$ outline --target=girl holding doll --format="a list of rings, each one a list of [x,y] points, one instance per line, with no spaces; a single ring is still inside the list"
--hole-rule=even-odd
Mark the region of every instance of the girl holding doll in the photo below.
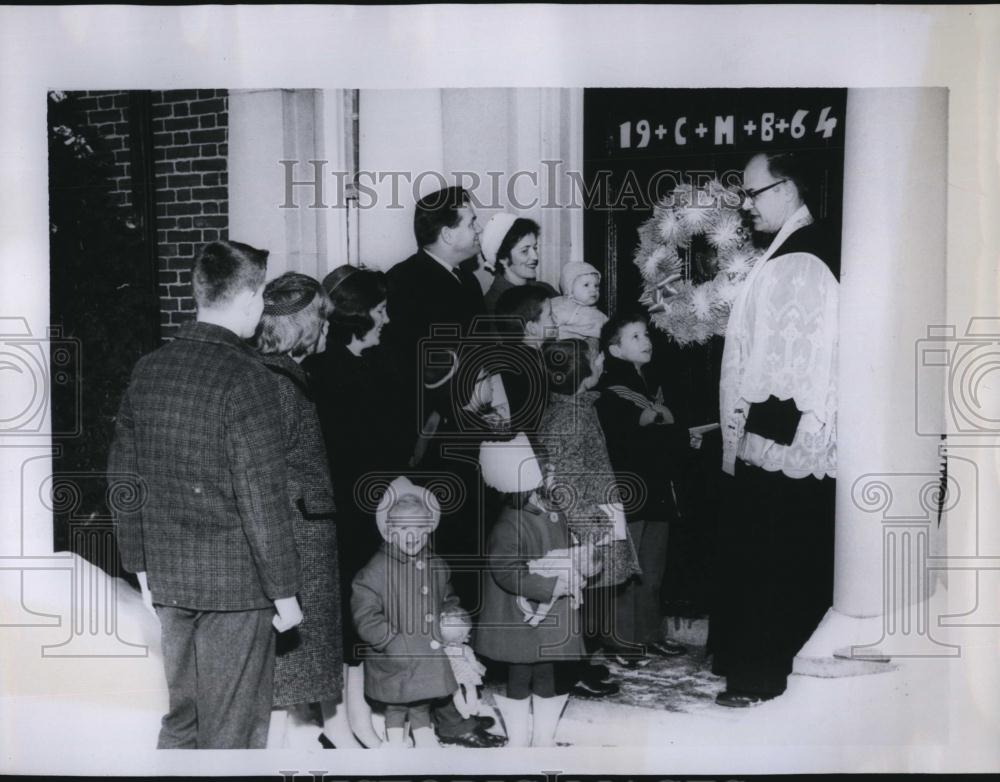
[[[593,567],[593,561],[580,556],[583,550],[574,546],[566,518],[550,499],[548,487],[527,437],[522,433],[509,442],[487,442],[481,446],[480,461],[484,482],[506,495],[506,501],[488,542],[489,571],[475,641],[476,651],[487,658],[508,664],[506,696],[494,695],[506,727],[509,746],[554,746],[556,729],[569,695],[556,693],[557,667],[576,664],[585,654],[577,601],[573,601]]]

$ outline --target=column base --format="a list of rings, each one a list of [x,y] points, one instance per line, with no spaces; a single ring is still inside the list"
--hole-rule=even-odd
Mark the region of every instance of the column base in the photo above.
[[[793,660],[793,673],[821,678],[837,678],[890,672],[898,668],[884,651],[872,642],[883,637],[883,618],[879,616],[863,618],[849,616],[830,608],[813,634]]]
[[[62,614],[33,609],[38,600],[37,587],[40,580],[57,580],[51,578],[53,573],[61,571],[65,576],[65,587],[69,589],[73,563],[68,555],[53,555],[49,557],[0,557],[0,628],[19,627],[62,627]]]

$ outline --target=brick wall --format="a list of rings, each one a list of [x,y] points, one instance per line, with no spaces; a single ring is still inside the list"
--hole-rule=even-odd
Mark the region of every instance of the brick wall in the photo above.
[[[152,111],[156,214],[156,235],[161,326],[161,337],[168,340],[181,324],[194,316],[194,304],[190,287],[190,265],[197,248],[206,242],[228,238],[228,93],[224,90],[175,90],[152,92]],[[110,163],[109,189],[121,208],[131,209],[130,148],[128,94],[124,92],[73,92],[82,124],[91,125],[103,139],[104,148],[96,151]]]
[[[161,335],[168,339],[180,324],[194,317],[194,306],[190,285],[190,264],[196,250],[203,243],[228,237],[228,177],[227,173],[228,137],[228,98],[225,90],[160,91],[153,94],[153,120],[157,206],[157,232],[161,310]]]
[[[130,161],[128,111],[128,95],[124,92],[86,92],[77,94],[76,107],[81,116],[81,124],[89,125],[101,136],[105,146],[94,151],[109,163],[111,174],[109,184],[112,196],[117,203],[124,208],[131,208]]]

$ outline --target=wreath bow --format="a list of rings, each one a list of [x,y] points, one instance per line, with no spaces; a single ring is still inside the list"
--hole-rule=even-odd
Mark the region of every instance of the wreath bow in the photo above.
[[[753,247],[739,209],[740,195],[737,189],[724,187],[716,178],[704,186],[696,188],[692,185],[680,185],[653,207],[653,214],[639,229],[640,243],[633,260],[643,276],[644,290],[638,301],[648,307],[652,323],[665,332],[678,344],[705,343],[714,335],[724,335],[731,307],[739,289],[760,255]],[[709,249],[705,264],[716,271],[712,278],[702,282],[693,281],[685,256],[689,256],[693,240],[703,236]]]

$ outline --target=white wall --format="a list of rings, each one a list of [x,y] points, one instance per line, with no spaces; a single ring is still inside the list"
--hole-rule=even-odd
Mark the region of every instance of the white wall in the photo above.
[[[361,90],[359,97],[359,189],[357,207],[348,214],[336,172],[351,172],[349,116],[344,107],[345,90],[256,90],[231,92],[229,158],[230,238],[270,249],[269,279],[291,269],[322,278],[330,269],[348,261],[386,270],[415,251],[412,224],[415,200],[445,185],[467,185],[477,203],[481,224],[503,209],[534,219],[541,225],[539,278],[557,284],[561,265],[570,260],[582,260],[583,209],[562,208],[571,198],[569,172],[582,170],[582,89],[474,89]],[[310,184],[293,186],[288,200],[288,181],[313,182],[316,169],[311,160],[322,160],[320,208],[314,208],[316,188]],[[281,160],[297,161],[290,175]]]
[[[362,90],[360,97],[360,168],[362,172],[401,172],[397,200],[392,200],[392,180],[388,178],[373,187],[379,199],[376,207],[360,209],[360,251],[362,263],[386,269],[416,251],[412,233],[413,206],[417,198],[439,188],[442,183],[467,185],[480,205],[480,222],[484,223],[494,214],[505,209],[536,220],[542,225],[540,278],[556,282],[563,262],[582,259],[582,212],[542,206],[559,200],[548,197],[548,176],[542,160],[559,160],[563,166],[558,171],[582,169],[582,90],[554,89],[479,89],[404,90]],[[564,176],[557,186],[564,203],[569,199],[568,180]],[[366,173],[365,182],[372,182],[371,173]]]
[[[268,278],[276,276],[287,269],[287,253],[284,240],[285,218],[279,207],[284,196],[284,176],[279,161],[285,157],[284,142],[283,97],[281,90],[231,91],[229,102],[229,145],[230,239],[270,250]]]
[[[339,180],[332,175],[337,171],[346,171],[344,136],[345,120],[343,90],[235,90],[230,92],[229,117],[229,142],[230,238],[269,250],[268,280],[292,269],[321,279],[331,269],[347,261],[346,205],[342,192],[336,192]],[[289,188],[289,181],[313,183],[319,170],[319,188],[311,184]],[[284,160],[296,161],[291,169],[280,162]]]
[[[368,187],[373,195],[359,195],[359,256],[362,264],[376,268],[387,269],[416,251],[412,228],[413,208],[416,199],[439,188],[439,179],[420,177],[422,172],[441,172],[444,167],[444,157],[441,90],[362,90],[359,99],[359,174],[361,188]],[[413,187],[419,191],[414,198]],[[397,179],[392,172],[400,172]]]

